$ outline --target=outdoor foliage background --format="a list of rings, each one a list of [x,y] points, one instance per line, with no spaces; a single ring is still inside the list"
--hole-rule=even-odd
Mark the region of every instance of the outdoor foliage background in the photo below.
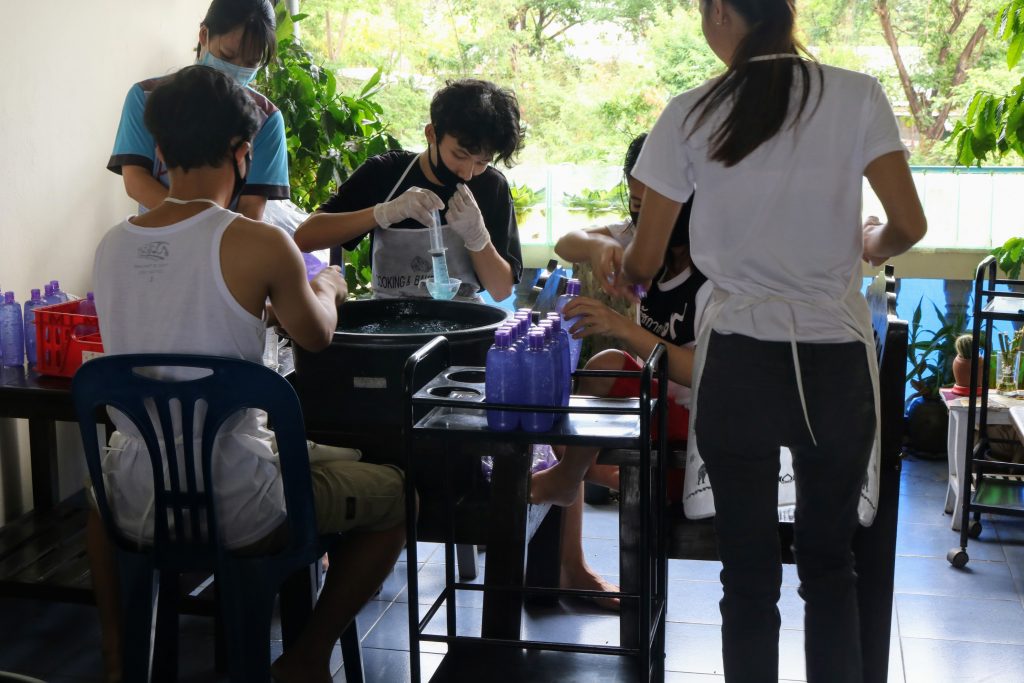
[[[649,128],[670,96],[705,81],[723,68],[704,43],[695,0],[302,0],[300,10],[309,16],[301,25],[303,42],[318,52],[339,79],[339,87],[355,91],[379,68],[383,86],[374,98],[383,108],[390,133],[410,149],[421,149],[430,96],[446,79],[472,75],[493,80],[516,90],[528,130],[528,143],[520,159],[525,162],[619,164],[629,138]],[[1020,67],[1007,68],[1006,45],[996,34],[995,17],[1007,0],[808,0],[798,3],[798,20],[805,42],[822,62],[871,73],[882,81],[896,110],[913,153],[913,164],[955,164],[957,147],[944,143],[976,91],[1004,94],[1021,81]]]

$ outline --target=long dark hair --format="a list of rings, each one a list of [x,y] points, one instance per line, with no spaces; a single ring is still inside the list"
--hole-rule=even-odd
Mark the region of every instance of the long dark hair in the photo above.
[[[690,135],[707,122],[708,118],[723,105],[730,107],[729,114],[712,133],[710,157],[728,167],[738,163],[781,130],[790,112],[790,99],[795,69],[801,72],[801,93],[797,114],[790,125],[795,125],[803,115],[811,95],[811,67],[815,70],[823,88],[821,70],[794,34],[796,12],[793,0],[721,0],[729,5],[745,19],[751,30],[737,47],[727,70],[696,103],[687,116],[686,123],[694,113],[699,111]],[[751,62],[752,57],[775,54],[793,54],[795,58],[780,58]],[[709,11],[712,0],[703,0],[705,12]]]
[[[213,0],[201,25],[206,26],[210,37],[226,34],[240,27],[244,28],[240,47],[246,56],[257,58],[259,67],[267,66],[276,53],[276,22],[275,11],[270,0]],[[196,53],[198,59],[201,46],[197,44]]]

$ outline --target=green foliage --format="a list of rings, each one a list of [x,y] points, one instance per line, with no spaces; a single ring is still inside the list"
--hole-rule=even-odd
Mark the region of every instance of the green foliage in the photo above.
[[[1024,157],[1024,79],[1021,79],[1008,93],[1000,95],[980,90],[973,95],[962,120],[958,121],[950,137],[950,145],[956,146],[956,162],[964,166],[978,165],[989,160],[991,154],[995,162],[1011,156]],[[1006,65],[1011,70],[1017,66],[1024,51],[1024,0],[1011,0],[998,10],[994,27],[997,37],[1007,44]],[[999,268],[1012,279],[1019,279],[1024,257],[1024,238],[1012,237],[991,252],[997,259]]]
[[[966,166],[978,165],[989,160],[989,154],[997,160],[1009,154],[1024,156],[1024,79],[1021,79],[1007,94],[997,94],[989,91],[979,90],[972,96],[961,121],[957,122],[950,137],[950,145],[956,145],[956,163]],[[1013,0],[1003,5],[997,14],[994,27],[997,37],[1007,44],[1006,63],[1009,69],[1016,67],[1024,50],[1024,0]]]
[[[1011,237],[1002,245],[993,249],[991,252],[997,259],[998,267],[1011,279],[1020,279],[1020,273],[1024,259],[1024,238],[1020,237]]]
[[[391,132],[407,146],[422,145],[430,96],[446,79],[473,76],[487,78],[517,91],[528,134],[522,162],[618,164],[630,139],[651,126],[671,96],[699,85],[724,69],[703,38],[697,0],[388,0],[302,0],[304,41],[317,48],[340,77],[351,79],[363,69],[380,69],[383,78],[373,101],[386,107]],[[913,145],[913,163],[956,164],[961,148],[932,143],[943,138],[979,88],[988,93],[1010,92],[1020,79],[1006,80],[1007,57],[1024,51],[1024,38],[1018,39],[1020,0],[866,0],[800,0],[798,22],[804,40],[825,63],[868,72],[879,78],[910,138],[922,141]],[[887,45],[877,7],[887,7],[914,101],[908,96]],[[987,145],[1000,145],[1002,127],[997,126],[994,141],[983,105],[980,119],[956,130],[981,133],[979,141],[962,143],[984,154]],[[980,25],[990,26],[997,6],[1014,6],[1000,27],[971,43]]]
[[[344,181],[366,158],[397,147],[397,142],[387,131],[382,118],[383,110],[373,99],[381,77],[380,72],[374,75],[354,97],[339,92],[336,76],[328,69],[323,68],[295,36],[295,24],[307,15],[289,16],[283,3],[279,3],[277,13],[278,55],[256,82],[256,88],[270,99],[282,111],[286,129],[290,180],[293,202],[304,210],[313,211],[331,195],[338,184]]]
[[[345,252],[346,257],[345,278],[350,298],[364,298],[371,295],[370,284],[372,280],[371,262],[370,239],[362,239],[355,250]]]
[[[953,384],[952,363],[958,353],[958,338],[964,334],[966,326],[966,313],[962,308],[948,314],[931,301],[939,321],[939,327],[935,330],[924,330],[921,325],[922,309],[925,299],[921,299],[912,316],[908,344],[908,359],[912,367],[907,375],[907,380],[918,395],[929,397],[938,397],[940,388]]]
[[[628,194],[624,182],[618,185],[608,190],[598,190],[584,189],[578,194],[564,194],[563,203],[572,211],[584,212],[588,218],[595,218],[599,216],[610,215],[623,218],[629,214],[624,198]]]
[[[510,183],[509,188],[513,203],[514,211],[518,224],[522,224],[525,217],[532,208],[545,202],[546,188],[535,190],[529,186]]]
[[[695,5],[681,6],[675,7],[670,13],[664,12],[658,15],[658,20],[648,33],[649,53],[654,65],[659,84],[665,85],[670,93],[677,94],[696,87],[715,75],[724,71],[724,66],[708,47],[702,33],[700,12]]]

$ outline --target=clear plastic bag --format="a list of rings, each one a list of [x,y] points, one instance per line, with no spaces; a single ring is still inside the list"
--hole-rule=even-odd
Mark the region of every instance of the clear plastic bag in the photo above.
[[[554,465],[558,461],[551,446],[546,444],[533,444],[531,447],[531,473],[536,473],[547,469]],[[481,458],[481,470],[486,481],[490,482],[493,470],[493,456],[485,456]]]

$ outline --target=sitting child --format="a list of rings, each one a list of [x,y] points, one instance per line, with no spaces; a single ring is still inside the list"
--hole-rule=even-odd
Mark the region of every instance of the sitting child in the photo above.
[[[704,276],[692,266],[689,254],[689,220],[692,198],[683,208],[671,234],[663,266],[639,307],[639,324],[594,299],[580,296],[566,306],[563,313],[566,319],[579,318],[568,332],[578,338],[602,334],[618,340],[626,350],[609,349],[595,355],[586,365],[587,370],[638,370],[642,366],[635,358],[646,358],[658,343],[666,341],[670,376],[668,434],[670,441],[685,441],[689,417],[688,403],[694,344],[701,314],[710,296],[711,287]],[[610,293],[615,291],[614,283],[621,266],[623,250],[629,243],[645,190],[644,185],[628,175],[646,136],[634,140],[627,155],[626,169],[630,192],[631,222],[621,230],[611,234],[607,228],[569,233],[556,244],[556,253],[569,261],[590,263],[597,279]],[[534,475],[531,484],[531,501],[571,506],[576,503],[583,478],[617,488],[617,469],[593,465],[598,451],[588,448],[568,448],[558,465]],[[584,378],[576,389],[578,394],[614,397],[631,397],[639,394],[639,381],[627,378]]]

